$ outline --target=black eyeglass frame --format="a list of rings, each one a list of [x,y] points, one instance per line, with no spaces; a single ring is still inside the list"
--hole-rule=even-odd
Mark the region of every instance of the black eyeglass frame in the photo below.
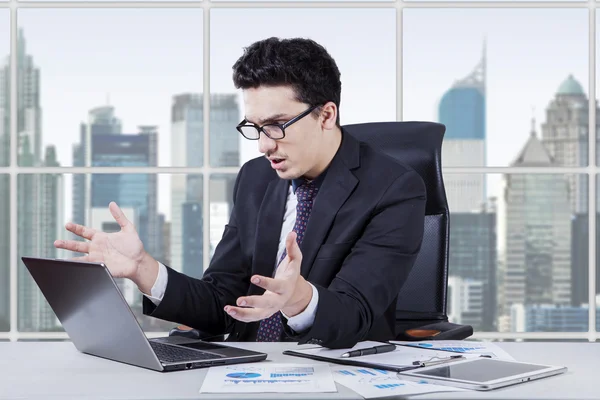
[[[249,122],[245,119],[240,122],[236,127],[236,130],[245,138],[249,140],[259,140],[261,131],[268,137],[273,140],[280,140],[285,138],[285,129],[294,123],[298,121],[311,113],[315,109],[320,106],[316,105],[309,108],[286,122],[282,124],[277,124],[273,123],[260,126]],[[263,129],[268,126],[276,126],[280,128],[282,132],[283,136],[276,138],[272,137]],[[242,128],[245,127],[251,127],[255,128],[258,132],[258,136],[255,138],[249,138],[243,133]]]

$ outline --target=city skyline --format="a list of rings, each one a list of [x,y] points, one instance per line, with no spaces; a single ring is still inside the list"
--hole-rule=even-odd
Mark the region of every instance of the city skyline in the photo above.
[[[173,96],[184,93],[202,93],[201,10],[169,10],[166,16],[147,9],[134,17],[129,10],[103,10],[92,15],[88,10],[19,10],[19,27],[24,29],[28,50],[42,73],[42,127],[44,144],[56,144],[60,166],[72,165],[71,147],[77,134],[77,125],[84,121],[90,109],[110,103],[123,123],[125,132],[135,132],[138,125],[157,125],[159,140],[158,165],[170,165],[170,131],[168,110]],[[504,141],[495,128],[507,124],[506,118],[497,117],[505,112],[506,103],[494,107],[506,83],[524,81],[523,90],[531,86],[534,58],[545,60],[553,54],[544,43],[552,42],[554,48],[571,56],[558,74],[555,63],[544,65],[542,76],[536,76],[535,92],[538,99],[545,93],[552,96],[562,81],[571,73],[587,88],[587,45],[571,46],[564,36],[574,38],[586,29],[587,19],[580,20],[585,10],[528,10],[499,10],[500,22],[489,23],[489,10],[470,10],[463,16],[458,16],[451,10],[404,10],[403,55],[404,119],[437,120],[437,106],[444,92],[471,70],[479,58],[483,39],[487,40],[489,57],[487,122],[488,136],[487,157],[491,166],[501,156],[505,165],[525,141],[532,114],[530,101],[516,112],[514,105],[510,114],[511,127]],[[311,37],[324,44],[338,62],[344,82],[341,109],[342,124],[373,120],[395,120],[395,57],[395,17],[386,10],[343,10],[347,23],[364,19],[364,31],[351,33],[345,26],[311,29]],[[263,18],[258,10],[211,10],[211,39],[220,46],[211,46],[211,88],[213,93],[236,93],[243,115],[243,99],[231,82],[231,66],[247,44],[277,32],[282,36],[300,36],[306,32],[303,22],[308,18],[325,21],[334,10],[326,10],[322,16],[316,16],[308,10],[293,10],[296,19],[285,24],[257,24],[259,29],[242,36],[230,34],[229,27],[238,25],[247,18]],[[529,29],[533,23],[540,31],[535,37],[542,49],[533,56],[524,52],[531,43],[513,45],[516,49],[511,59],[506,42],[497,38],[503,20],[514,17],[514,30]],[[259,155],[255,143],[239,137],[241,162]],[[515,56],[521,57],[531,79],[517,76],[501,66],[515,64]],[[534,105],[536,119],[541,125],[545,107],[553,97],[545,97]],[[352,46],[330,35],[337,27],[340,34],[348,32],[355,41]],[[436,36],[436,25],[442,27],[457,21],[457,29]],[[290,14],[290,10],[273,10],[278,18],[269,13],[270,21],[280,21]],[[109,19],[114,26],[111,32],[91,38]],[[159,209],[169,218],[169,199],[161,194]],[[379,63],[365,62],[355,58],[356,42],[367,60],[377,59]],[[427,62],[430,53],[445,59],[444,68],[439,69],[439,63]],[[562,30],[555,32],[553,21],[558,18],[569,21]],[[141,27],[141,32],[133,36],[124,22]],[[495,195],[496,182],[488,185],[487,197]],[[528,100],[524,90],[511,103]],[[86,56],[86,52],[103,55],[99,60]],[[178,43],[178,52],[166,47],[174,41]],[[369,40],[378,36],[378,46],[369,46]],[[159,176],[161,187],[167,187],[166,177]],[[60,95],[62,100],[58,103],[46,100]],[[184,34],[191,25],[196,36]],[[162,20],[161,29],[146,29],[155,25]],[[167,67],[160,59],[174,60]],[[556,82],[541,79],[556,75]],[[514,147],[514,153],[502,149],[507,147]],[[72,184],[66,175],[66,189]],[[372,72],[366,80],[364,70]],[[72,31],[78,31],[77,39],[72,36]],[[129,48],[136,48],[133,58]],[[375,107],[371,99],[379,99]],[[155,43],[151,51],[148,42]]]

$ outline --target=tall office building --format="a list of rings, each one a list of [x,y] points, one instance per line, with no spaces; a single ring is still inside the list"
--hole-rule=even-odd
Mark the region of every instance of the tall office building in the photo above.
[[[524,331],[529,332],[535,331],[558,332],[584,332],[588,331],[589,321],[589,303],[578,307],[550,305],[552,304],[523,306],[522,304],[514,304],[511,308],[511,324],[514,332]],[[600,330],[600,306],[596,306],[596,330]],[[599,298],[597,297],[596,301],[598,305]]]
[[[17,206],[19,210],[17,244],[18,256],[29,255],[44,257],[57,257],[59,252],[47,244],[62,236],[63,208],[63,177],[58,174],[21,174],[18,179]],[[19,30],[17,41],[17,129],[18,141],[17,160],[19,165],[31,167],[59,166],[54,147],[49,145],[43,152],[42,144],[40,93],[40,71],[35,65],[32,56],[26,53],[26,44],[23,31]],[[18,329],[24,331],[51,331],[60,329],[59,323],[36,285],[27,272],[23,264],[19,261],[18,278]],[[11,87],[6,83],[5,88]]]
[[[588,157],[589,139],[589,102],[582,85],[570,74],[566,80],[561,83],[555,95],[546,109],[546,122],[542,124],[542,141],[557,165],[572,166],[587,166],[589,162]],[[573,174],[567,177],[569,185],[569,201],[572,213],[586,213],[588,209],[588,180],[586,174]],[[600,132],[600,120],[596,118],[597,132]],[[600,108],[596,107],[596,114],[600,117]]]
[[[192,204],[197,204],[202,209],[203,194],[202,185],[202,177],[174,173],[171,177],[171,227],[170,231],[171,253],[171,267],[180,272],[184,272],[184,267],[190,259],[194,260],[192,268],[202,271],[202,232],[194,229],[189,224],[202,226],[202,211],[197,215],[197,209],[193,210]],[[202,94],[187,93],[174,96],[171,111],[171,153],[172,167],[203,167],[203,152],[203,131],[204,127],[203,116],[203,103]],[[200,221],[187,221],[184,217],[184,207],[187,213],[195,213],[195,218],[200,217]],[[188,254],[184,256],[184,237],[186,242],[185,246]],[[194,187],[188,189],[190,185]]]
[[[450,219],[450,235],[449,274],[451,278],[457,278],[457,290],[464,288],[467,292],[475,290],[475,282],[482,289],[480,306],[470,302],[470,307],[463,307],[464,315],[455,310],[456,317],[472,326],[476,331],[495,331],[496,299],[496,266],[497,262],[496,245],[496,215],[495,211],[483,208],[479,213],[452,213]],[[474,293],[469,297],[474,299]]]
[[[480,61],[472,72],[464,78],[459,80],[443,95],[439,104],[438,114],[438,121],[447,126],[442,147],[442,162],[444,167],[455,166],[465,167],[472,166],[484,166],[486,161],[486,51],[484,43],[483,55]],[[444,180],[449,206],[451,212],[469,212],[480,209],[485,200],[485,176],[481,174],[444,174]]]
[[[0,68],[0,167],[9,165],[10,161],[10,112],[11,108],[10,101],[11,96],[10,91],[11,86],[10,79],[10,58],[7,56]]]
[[[155,257],[162,260],[162,248],[161,227],[157,210],[157,176],[153,174],[94,174],[90,175],[78,174],[73,177],[73,221],[93,226],[92,215],[95,208],[106,209],[111,200],[123,207],[130,207],[135,210],[138,220],[137,229],[147,251]],[[157,166],[157,132],[155,126],[139,126],[140,133],[129,135],[122,134],[122,123],[115,115],[113,106],[102,106],[90,110],[87,124],[80,124],[80,142],[74,145],[73,150],[74,166],[127,167]]]
[[[484,311],[484,303],[485,289],[484,282],[477,280],[455,276],[448,277],[448,291],[447,310],[449,321],[453,323],[471,325],[474,330],[482,330],[482,319]]]
[[[237,94],[215,94],[211,95],[210,112],[210,164],[214,167],[236,167],[240,165],[240,152],[239,148],[240,138],[240,133],[234,128],[241,120],[239,108],[237,101]]]
[[[105,209],[112,200],[121,206],[134,209],[138,220],[137,230],[146,250],[156,258],[162,260],[160,235],[162,229],[159,225],[157,206],[157,174],[92,174],[90,182],[90,210],[98,208]],[[155,126],[139,126],[140,133],[131,135],[111,134],[105,134],[91,135],[91,165],[98,167],[114,166],[119,167],[144,167],[157,165],[157,132]]]
[[[91,147],[91,137],[98,135],[115,135],[122,134],[122,125],[120,120],[115,116],[114,107],[108,105],[98,107],[89,111],[88,116],[88,123],[80,123],[80,133],[79,143],[73,144],[73,166],[77,167],[90,166],[92,154]],[[90,179],[83,174],[75,174],[73,177],[73,184],[72,193],[73,197],[72,206],[72,216],[71,220],[76,223],[85,224],[89,219],[86,213],[90,190],[89,185]]]
[[[19,29],[17,45],[17,105],[18,109],[17,118],[17,128],[19,140],[19,146],[23,145],[23,139],[27,136],[31,153],[36,161],[43,159],[42,148],[41,116],[40,97],[40,73],[39,68],[36,68],[32,56],[26,53],[26,45],[23,31]]]
[[[55,239],[62,237],[64,204],[63,197],[63,178],[61,174],[21,174],[18,181],[18,231],[17,244],[19,257],[23,255],[54,258],[58,257],[58,251],[51,245]],[[18,273],[18,311],[19,331],[53,331],[60,330],[60,324],[42,294],[22,263],[19,261],[20,267]],[[44,160],[38,161],[29,145],[29,136],[24,136],[19,151],[19,158],[22,166],[51,167],[59,166],[54,147],[50,146],[46,148]]]
[[[9,291],[10,273],[10,203],[8,193],[10,193],[10,182],[9,175],[4,175],[0,174],[0,192],[5,194],[3,201],[0,202],[0,331],[6,331],[9,329],[10,295]],[[10,60],[8,56],[3,59],[3,62],[0,66],[0,167],[8,166],[10,163]]]
[[[572,218],[572,224],[571,259],[572,263],[571,276],[572,288],[571,305],[575,307],[580,306],[589,302],[589,272],[590,264],[595,265],[596,271],[600,271],[600,255],[596,257],[595,262],[589,260],[589,222],[588,213],[583,214],[575,214]],[[596,227],[598,232],[595,237],[595,241],[596,249],[600,249],[600,214],[596,212]],[[600,273],[596,273],[596,294],[600,289]]]
[[[503,178],[503,186],[498,205],[498,267],[497,281],[498,293],[499,331],[509,331],[513,329],[510,321],[511,305],[516,304],[530,305],[543,304],[569,305],[571,301],[571,217],[568,192],[568,182],[561,175],[519,174],[506,174]],[[554,161],[539,139],[532,126],[531,134],[525,146],[511,165],[515,167],[543,167],[555,165]]]

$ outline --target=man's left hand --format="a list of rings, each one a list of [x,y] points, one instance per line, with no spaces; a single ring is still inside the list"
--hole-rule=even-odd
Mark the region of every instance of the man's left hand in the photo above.
[[[291,232],[286,239],[286,246],[287,256],[279,265],[273,278],[257,275],[252,276],[251,282],[256,285],[267,290],[262,295],[246,296],[237,298],[237,307],[228,305],[224,308],[227,313],[235,319],[244,322],[258,321],[269,317],[278,311],[282,311],[287,317],[292,317],[304,311],[312,297],[312,289],[310,285],[300,274],[302,254],[296,240],[296,232]]]

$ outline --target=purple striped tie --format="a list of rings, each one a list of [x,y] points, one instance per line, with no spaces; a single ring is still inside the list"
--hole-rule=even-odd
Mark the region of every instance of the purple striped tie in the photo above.
[[[299,246],[302,242],[307,224],[313,205],[313,199],[319,189],[314,186],[313,182],[306,182],[297,187],[295,193],[298,201],[296,209],[296,219],[293,230],[297,235],[297,242]],[[283,328],[281,313],[279,311],[269,317],[260,321],[256,340],[260,342],[273,342],[280,341]],[[278,262],[278,267],[287,254],[287,250],[285,249]]]

